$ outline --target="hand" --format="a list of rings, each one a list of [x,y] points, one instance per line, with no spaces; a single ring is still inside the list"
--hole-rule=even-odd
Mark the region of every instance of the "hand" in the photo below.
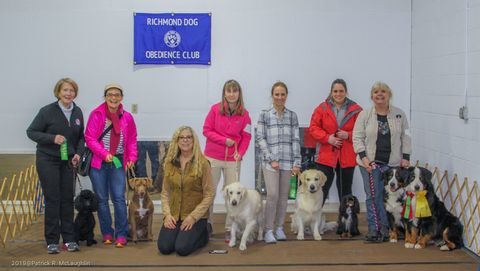
[[[402,167],[406,168],[410,166],[410,161],[408,160],[402,159],[401,161],[401,165],[400,163],[401,167]]]
[[[292,174],[295,175],[299,175],[300,173],[300,167],[298,167],[294,166],[292,169]]]
[[[183,222],[182,223],[180,227],[180,228],[182,231],[186,231],[190,230],[195,223],[195,221],[191,216],[187,216]]]
[[[65,139],[65,137],[61,135],[57,134],[54,139],[54,143],[60,145],[64,143]]]
[[[226,141],[226,146],[230,147],[234,145],[235,143],[235,141],[229,138],[227,138]]]
[[[342,146],[343,142],[343,140],[339,138],[335,137],[335,135],[333,134],[331,134],[328,139],[328,143],[337,148],[340,148]]]
[[[336,132],[336,136],[341,139],[343,140],[347,140],[349,137],[349,136],[348,132],[341,130],[340,130]]]
[[[371,167],[369,159],[367,157],[363,157],[365,158],[362,158],[362,162],[363,162],[365,168],[370,175],[372,172],[372,167]]]
[[[277,161],[272,161],[271,163],[271,167],[276,170],[280,169],[279,168],[279,162]]]
[[[242,158],[240,154],[236,153],[234,155],[235,162],[236,160],[237,162],[241,160]]]
[[[105,159],[105,162],[109,163],[113,161],[113,155],[112,154],[108,154]]]
[[[168,229],[175,229],[176,227],[176,222],[175,218],[171,215],[167,215],[164,220],[164,227]]]
[[[77,154],[75,154],[72,159],[71,161],[73,166],[75,167],[77,166],[80,159],[80,156]]]
[[[130,169],[134,167],[135,163],[132,161],[128,161],[127,164],[127,168]]]

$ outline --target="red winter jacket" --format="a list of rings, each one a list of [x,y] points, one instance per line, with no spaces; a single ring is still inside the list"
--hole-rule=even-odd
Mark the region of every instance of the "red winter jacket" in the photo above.
[[[347,109],[341,123],[340,128],[337,122],[336,117],[328,101],[321,103],[315,110],[312,115],[309,130],[309,132],[315,140],[319,141],[320,147],[318,157],[316,162],[320,164],[335,168],[339,160],[342,168],[352,167],[356,166],[356,155],[353,149],[352,136],[352,132],[358,115],[363,109],[353,101],[347,98]],[[348,132],[349,136],[347,140],[344,140],[343,145],[340,149],[336,148],[328,143],[329,136],[340,129]]]

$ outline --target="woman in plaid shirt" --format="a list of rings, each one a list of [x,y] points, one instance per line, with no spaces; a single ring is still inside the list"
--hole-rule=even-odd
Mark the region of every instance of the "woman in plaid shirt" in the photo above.
[[[276,243],[277,240],[282,241],[287,240],[283,228],[288,200],[289,182],[291,174],[299,174],[301,158],[300,151],[299,128],[298,119],[296,113],[286,108],[285,105],[288,94],[288,89],[285,83],[281,82],[277,82],[272,86],[271,93],[273,105],[270,109],[262,110],[259,117],[256,135],[256,142],[260,148],[262,155],[262,164],[267,193],[267,197],[265,211],[265,243]],[[275,225],[275,234],[273,231]]]

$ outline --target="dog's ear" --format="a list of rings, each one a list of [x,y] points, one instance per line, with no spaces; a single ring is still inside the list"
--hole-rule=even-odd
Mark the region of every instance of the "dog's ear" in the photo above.
[[[302,185],[304,183],[305,175],[307,171],[303,171],[298,177],[300,185]]]
[[[355,196],[353,196],[354,202],[354,213],[355,213],[359,214],[360,212],[360,205],[357,197]]]
[[[229,196],[228,187],[225,187],[223,190],[223,195],[226,200],[228,200]]]
[[[320,182],[320,186],[323,187],[325,184],[327,180],[327,178],[325,174],[321,171],[318,171],[319,178]]]
[[[151,187],[153,182],[151,178],[146,178],[146,185],[147,187]]]
[[[423,179],[429,181],[431,181],[433,175],[431,171],[425,168],[421,167],[420,168],[421,174]]]
[[[84,198],[80,196],[82,195],[79,195],[75,198],[74,203],[75,208],[77,211],[81,211],[83,209],[83,205],[82,200]]]
[[[136,179],[135,178],[132,178],[128,179],[129,186],[131,189],[135,189],[136,181]]]
[[[247,188],[243,187],[241,189],[241,198],[239,199],[243,199],[246,195],[247,191]]]
[[[347,197],[345,196],[343,197],[342,198],[340,202],[339,211],[339,215],[344,215],[346,212],[346,205]]]

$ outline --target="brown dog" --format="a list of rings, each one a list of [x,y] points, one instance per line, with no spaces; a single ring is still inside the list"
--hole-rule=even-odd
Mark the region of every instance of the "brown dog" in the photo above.
[[[153,240],[152,229],[152,223],[154,211],[154,205],[152,201],[148,192],[148,187],[152,185],[152,180],[149,178],[132,178],[128,180],[130,188],[134,189],[134,194],[131,200],[130,204],[128,208],[129,233],[135,243],[139,239],[149,240]]]

